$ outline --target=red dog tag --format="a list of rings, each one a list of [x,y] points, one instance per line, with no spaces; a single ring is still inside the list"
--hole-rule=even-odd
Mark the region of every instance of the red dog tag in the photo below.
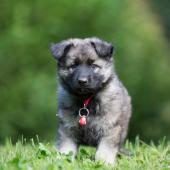
[[[87,117],[84,116],[80,117],[79,122],[79,124],[82,126],[86,125],[87,121],[86,123],[86,118]]]

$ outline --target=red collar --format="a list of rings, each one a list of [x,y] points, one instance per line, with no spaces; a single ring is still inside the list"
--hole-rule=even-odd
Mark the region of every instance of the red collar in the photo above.
[[[88,106],[92,100],[94,96],[95,95],[91,95],[91,96],[83,101],[84,106]]]

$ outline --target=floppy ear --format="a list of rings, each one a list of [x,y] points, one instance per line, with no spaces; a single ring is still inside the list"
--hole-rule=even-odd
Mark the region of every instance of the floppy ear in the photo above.
[[[51,50],[50,48],[52,55],[53,55],[55,59],[59,60],[68,53],[68,52],[72,45],[70,42],[66,41],[62,41],[62,42],[56,44],[52,44],[51,46]]]
[[[112,44],[110,43],[108,43],[97,38],[92,38],[91,40],[91,44],[95,50],[97,54],[101,57],[107,58],[111,58],[111,57],[113,53],[114,48]]]

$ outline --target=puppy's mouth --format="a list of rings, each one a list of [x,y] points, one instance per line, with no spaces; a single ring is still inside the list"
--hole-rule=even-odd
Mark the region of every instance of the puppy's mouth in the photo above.
[[[88,85],[84,86],[77,85],[75,86],[72,84],[71,84],[67,87],[70,87],[68,89],[70,93],[72,93],[76,95],[83,95],[87,96],[93,94],[95,94],[98,90],[98,88],[97,87]]]
[[[92,91],[93,90],[86,87],[80,87],[82,88],[78,88],[77,91],[78,93],[82,94],[86,94]]]
[[[87,87],[78,87],[80,88],[76,88],[75,91],[74,89],[75,93],[82,95],[85,95],[92,94],[96,91],[94,89]]]

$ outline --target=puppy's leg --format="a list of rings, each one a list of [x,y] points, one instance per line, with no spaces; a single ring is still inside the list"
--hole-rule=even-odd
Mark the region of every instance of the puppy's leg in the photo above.
[[[105,162],[107,164],[114,164],[116,159],[116,156],[119,150],[120,140],[121,127],[119,126],[118,126],[114,128],[112,134],[104,137],[103,136],[98,146],[96,154],[95,159],[98,160]]]
[[[59,136],[57,146],[57,150],[58,148],[59,152],[66,154],[69,154],[71,151],[73,154],[73,158],[76,156],[78,148],[76,142],[70,137],[66,135],[63,131],[59,131]]]

